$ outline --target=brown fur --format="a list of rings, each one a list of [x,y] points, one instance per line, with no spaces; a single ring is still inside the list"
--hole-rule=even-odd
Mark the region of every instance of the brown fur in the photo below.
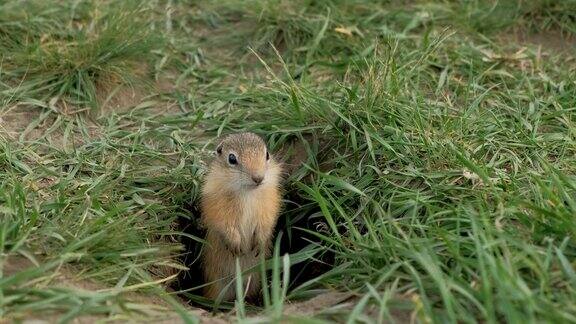
[[[218,147],[221,152],[217,154],[205,178],[201,200],[202,220],[207,230],[206,243],[203,252],[204,277],[209,284],[204,291],[206,298],[216,299],[222,294],[222,300],[231,300],[235,298],[236,257],[240,260],[241,270],[246,270],[258,264],[260,260],[260,253],[269,256],[272,232],[276,223],[280,208],[281,196],[279,187],[281,167],[272,157],[267,161],[266,156],[267,149],[263,139],[249,132],[227,136]],[[261,278],[257,266],[244,281],[244,287],[248,298],[255,297],[259,292]],[[228,164],[228,154],[235,154],[239,164],[235,166]],[[251,177],[256,177],[264,177],[264,181],[256,186]]]

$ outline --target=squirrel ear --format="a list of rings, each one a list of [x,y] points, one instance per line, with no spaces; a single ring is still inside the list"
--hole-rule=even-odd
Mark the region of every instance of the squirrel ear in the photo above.
[[[217,154],[219,154],[219,156],[222,152],[222,144],[219,144],[216,149]]]

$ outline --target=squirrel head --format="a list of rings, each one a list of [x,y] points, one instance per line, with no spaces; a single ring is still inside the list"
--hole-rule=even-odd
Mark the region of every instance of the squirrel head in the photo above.
[[[245,132],[226,136],[216,148],[216,157],[214,161],[217,165],[221,175],[225,176],[232,186],[242,189],[250,188],[254,189],[272,182],[276,182],[278,166],[271,156],[263,139],[254,133]]]

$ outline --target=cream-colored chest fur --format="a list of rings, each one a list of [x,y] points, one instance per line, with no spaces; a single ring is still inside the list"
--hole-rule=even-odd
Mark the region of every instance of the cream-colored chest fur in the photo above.
[[[239,221],[239,229],[243,244],[251,244],[256,230],[257,230],[258,220],[262,213],[261,206],[262,192],[259,190],[253,190],[242,193],[239,202],[241,206],[239,211],[240,213],[238,221]]]

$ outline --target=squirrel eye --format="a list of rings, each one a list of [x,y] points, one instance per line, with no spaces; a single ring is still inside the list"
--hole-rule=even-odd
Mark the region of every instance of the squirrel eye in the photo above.
[[[229,164],[233,165],[237,165],[238,163],[236,156],[233,154],[229,154],[228,159]]]
[[[267,150],[266,155],[266,160],[268,161],[270,158],[269,152]]]

